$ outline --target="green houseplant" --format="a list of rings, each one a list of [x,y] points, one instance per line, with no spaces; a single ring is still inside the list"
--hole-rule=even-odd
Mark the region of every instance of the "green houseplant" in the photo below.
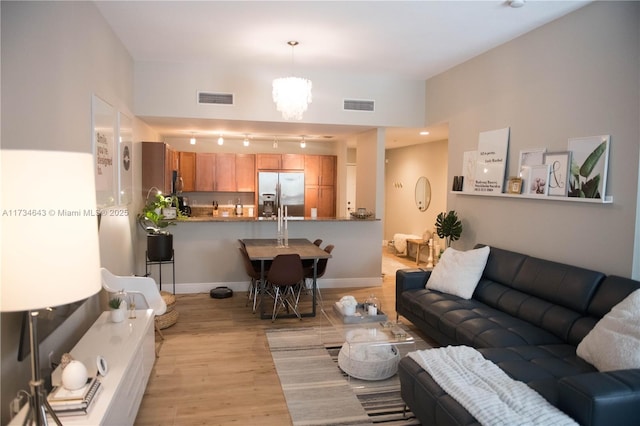
[[[119,297],[114,297],[109,300],[108,304],[111,311],[111,321],[115,323],[121,322],[124,320],[124,316],[125,310],[121,309],[123,300]]]
[[[452,210],[447,213],[443,212],[437,215],[435,226],[438,237],[446,239],[445,240],[447,248],[451,246],[451,242],[459,239],[463,229],[462,224],[458,218],[457,213]]]
[[[147,233],[147,257],[149,261],[165,261],[173,259],[173,236],[166,228],[176,222],[165,218],[165,211],[169,208],[175,208],[177,201],[175,196],[164,196],[160,193],[149,199],[138,216],[138,221],[141,226]]]

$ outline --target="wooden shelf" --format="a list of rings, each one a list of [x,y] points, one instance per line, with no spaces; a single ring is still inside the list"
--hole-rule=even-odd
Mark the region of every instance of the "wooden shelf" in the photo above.
[[[503,193],[489,194],[470,192],[454,191],[450,191],[450,194],[459,195],[470,196],[495,197],[525,199],[548,201],[558,201],[582,203],[601,204],[613,204],[613,196],[606,196],[602,199],[595,199],[571,197],[537,195],[515,194]]]

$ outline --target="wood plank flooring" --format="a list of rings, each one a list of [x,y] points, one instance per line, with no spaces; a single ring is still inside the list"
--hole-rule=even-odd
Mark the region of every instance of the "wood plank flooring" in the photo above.
[[[320,312],[315,318],[291,319],[262,320],[245,305],[247,293],[235,292],[231,299],[211,299],[208,293],[202,294],[176,295],[179,318],[177,324],[163,331],[165,338],[164,342],[156,335],[160,350],[136,420],[135,425],[181,426],[190,425],[290,425],[291,421],[265,336],[265,329],[328,324]],[[322,290],[325,305],[328,309],[345,294],[351,294],[363,302],[372,292],[381,300],[382,308],[391,319],[395,319],[395,273],[383,277],[383,287]],[[415,267],[415,259],[403,258],[383,253],[410,268]]]

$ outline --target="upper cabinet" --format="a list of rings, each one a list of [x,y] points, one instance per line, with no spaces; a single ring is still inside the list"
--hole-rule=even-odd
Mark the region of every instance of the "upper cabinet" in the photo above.
[[[235,160],[236,188],[237,192],[255,192],[256,184],[256,165],[255,167],[256,159],[254,154],[236,154]]]
[[[192,152],[179,152],[179,169],[178,169],[183,181],[183,192],[190,192],[195,191],[196,167],[196,154]]]
[[[301,154],[257,154],[256,156],[257,170],[304,170],[305,166],[305,156]]]
[[[201,153],[197,153],[195,164],[195,191],[210,192],[255,192],[255,187],[256,172],[255,165],[255,154]]]
[[[305,180],[305,185],[335,185],[336,176],[336,156],[324,155],[306,155],[304,158]]]
[[[174,151],[168,145],[159,142],[142,142],[142,189],[145,194],[152,188],[157,188],[163,193],[168,194],[172,192],[171,184],[172,170],[177,170],[177,159]]]
[[[195,184],[195,191],[199,191],[214,192],[214,185],[216,169],[216,153],[196,153]]]

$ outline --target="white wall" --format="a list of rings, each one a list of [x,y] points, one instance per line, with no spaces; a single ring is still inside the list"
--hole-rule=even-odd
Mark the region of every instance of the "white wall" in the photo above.
[[[1,137],[3,149],[29,149],[92,152],[91,135],[91,100],[94,93],[132,118],[133,90],[133,64],[130,56],[113,33],[92,2],[2,2],[1,6],[2,79],[1,84],[2,120]],[[17,347],[19,338],[21,315],[16,313],[2,313],[1,357],[2,383],[0,404],[2,425],[8,422],[8,401],[14,397],[18,389],[28,389],[27,382],[30,375],[29,361],[17,362]],[[140,197],[136,197],[128,220],[117,222],[105,217],[100,230],[102,264],[121,273],[133,273],[134,257],[132,240],[133,219]],[[41,345],[41,366],[48,366],[48,353],[53,351],[55,360],[71,348],[103,309],[97,296],[92,298]],[[139,165],[140,148],[134,147],[134,185],[138,193],[140,188]],[[140,134],[156,137],[146,126],[134,119],[134,140],[139,140]],[[61,191],[65,188],[47,188],[47,182],[42,182],[42,191]]]
[[[447,211],[447,195],[450,189],[447,178],[448,141],[439,141],[386,150],[385,175],[385,193],[384,240],[391,240],[396,233],[417,235],[422,236],[425,230],[432,232],[435,226],[436,217],[440,212]],[[418,210],[415,201],[415,188],[417,180],[422,175],[429,180],[431,188],[431,201],[426,211],[422,212]]]
[[[479,132],[506,127],[511,128],[507,174],[515,174],[519,150],[544,146],[549,151],[567,151],[567,139],[572,137],[611,134],[607,195],[613,196],[613,205],[590,204],[468,196],[453,194],[448,196],[448,207],[458,212],[465,228],[461,240],[453,246],[468,248],[479,242],[562,262],[629,277],[632,271],[638,188],[638,165],[640,138],[638,122],[640,103],[640,2],[596,2],[574,12],[428,80],[426,94],[427,123],[449,122],[449,160],[448,183],[461,171],[463,151],[476,150]]]
[[[263,67],[235,69],[215,63],[183,63],[137,62],[135,66],[135,109],[138,116],[163,116],[265,121],[285,121],[274,107],[272,97],[272,80],[281,76],[282,69],[270,70]],[[301,122],[320,123],[408,127],[421,127],[424,123],[424,81],[378,78],[369,76],[320,73],[311,70],[304,76],[312,80],[314,89],[313,101]],[[197,91],[210,91],[234,94],[234,105],[197,105]],[[375,112],[343,111],[343,99],[363,99],[375,101]]]

